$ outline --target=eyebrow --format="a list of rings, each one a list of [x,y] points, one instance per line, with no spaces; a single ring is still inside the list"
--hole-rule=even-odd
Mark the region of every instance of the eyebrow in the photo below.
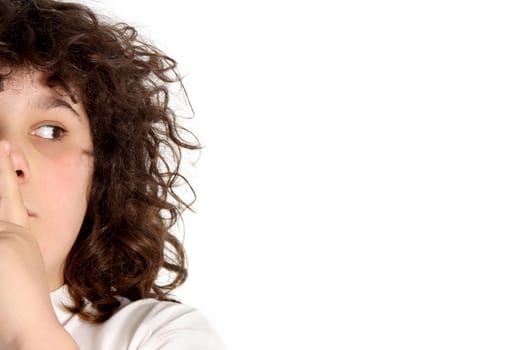
[[[61,108],[63,107],[67,109],[73,113],[74,115],[78,117],[80,123],[81,121],[82,123],[82,119],[79,113],[66,101],[57,97],[43,97],[45,98],[37,99],[34,104],[34,107],[39,109],[48,110],[55,108]]]

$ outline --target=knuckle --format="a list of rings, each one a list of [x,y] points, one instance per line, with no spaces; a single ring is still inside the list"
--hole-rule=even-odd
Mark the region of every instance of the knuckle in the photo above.
[[[28,231],[25,227],[24,227],[14,223],[2,220],[0,220],[0,239],[6,239],[10,237],[23,238],[27,237]]]

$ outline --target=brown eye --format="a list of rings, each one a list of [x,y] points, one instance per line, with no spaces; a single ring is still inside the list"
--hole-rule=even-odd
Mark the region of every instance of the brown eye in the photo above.
[[[66,132],[67,131],[58,126],[52,125],[43,125],[35,130],[30,134],[35,135],[44,138],[44,139],[57,141],[61,140]]]

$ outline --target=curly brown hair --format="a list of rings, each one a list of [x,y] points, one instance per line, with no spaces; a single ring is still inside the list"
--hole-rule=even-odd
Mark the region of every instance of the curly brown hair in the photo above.
[[[111,24],[101,20],[92,10],[81,4],[48,0],[0,0],[0,64],[12,69],[29,67],[46,73],[51,77],[50,81],[65,88],[74,100],[73,92],[78,91],[89,118],[94,150],[94,169],[87,210],[76,241],[68,255],[64,268],[64,280],[68,287],[74,304],[69,308],[86,320],[98,323],[108,319],[120,305],[117,295],[133,300],[150,297],[162,300],[171,300],[170,292],[184,282],[187,275],[186,258],[182,243],[170,230],[185,209],[190,208],[196,194],[181,173],[181,160],[183,151],[200,149],[199,140],[178,122],[179,115],[168,105],[171,97],[169,87],[172,82],[184,89],[174,60],[140,37],[134,28],[124,23]],[[171,273],[172,279],[166,284],[157,284],[156,279],[161,268]],[[193,200],[187,202],[176,190],[182,184],[193,196]],[[94,309],[86,310],[88,300]]]

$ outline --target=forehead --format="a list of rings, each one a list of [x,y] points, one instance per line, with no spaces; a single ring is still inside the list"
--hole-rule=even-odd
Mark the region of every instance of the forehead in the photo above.
[[[67,86],[47,74],[39,71],[23,69],[9,70],[4,68],[0,70],[0,74],[3,78],[0,81],[0,98],[4,93],[13,97],[23,95],[24,104],[31,108],[48,110],[53,108],[64,107],[75,114],[81,122],[84,117],[88,118],[83,105],[77,98],[77,90]]]
[[[72,99],[75,104],[81,94],[79,90],[72,85],[68,84],[61,80],[56,76],[52,76],[47,73],[30,68],[18,68],[12,69],[8,67],[0,67],[0,92],[6,89],[19,90],[27,89],[42,90],[48,90],[63,97],[68,97]]]

